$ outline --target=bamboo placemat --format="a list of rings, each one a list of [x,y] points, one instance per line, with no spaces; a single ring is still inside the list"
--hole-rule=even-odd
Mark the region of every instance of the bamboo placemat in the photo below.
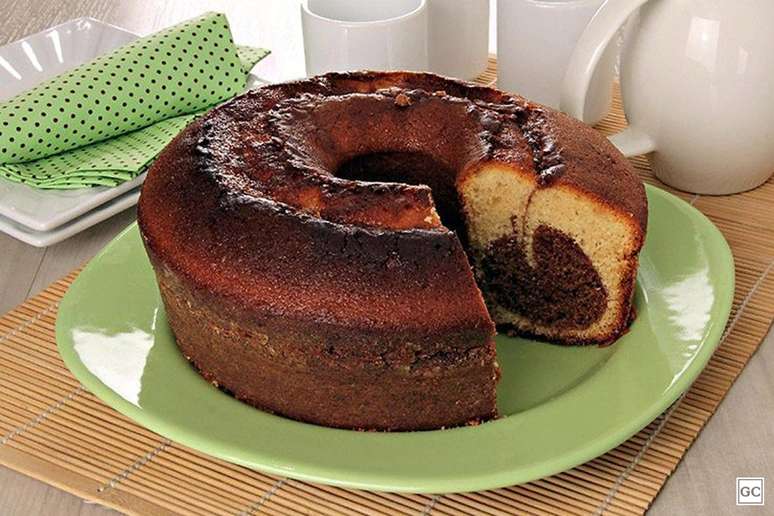
[[[774,316],[774,186],[772,181],[749,193],[726,197],[708,197],[674,192],[709,216],[729,240],[736,262],[736,288],[733,311],[720,347],[694,385],[672,407],[624,444],[600,457],[564,473],[524,485],[471,494],[410,495],[349,490],[274,477],[221,461],[177,444],[134,424],[89,394],[66,370],[56,350],[54,331],[58,303],[77,274],[76,270],[0,319],[0,463],[92,501],[134,514],[413,514],[417,515],[475,513],[639,514],[646,510],[765,336]],[[607,134],[626,126],[617,91],[612,113],[598,128]],[[645,181],[665,187],[652,177],[646,158],[640,157],[632,160]],[[479,79],[484,83],[494,83],[496,63],[491,59],[489,70]]]

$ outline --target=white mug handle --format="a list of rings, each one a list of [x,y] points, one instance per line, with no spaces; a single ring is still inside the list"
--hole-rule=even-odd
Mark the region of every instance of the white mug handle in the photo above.
[[[579,39],[572,54],[564,77],[560,101],[560,110],[578,119],[583,119],[586,97],[593,74],[607,46],[631,14],[649,0],[606,0],[593,17]],[[631,156],[648,153],[655,149],[655,144],[647,134],[631,126],[625,130],[610,137],[610,141],[626,156]]]

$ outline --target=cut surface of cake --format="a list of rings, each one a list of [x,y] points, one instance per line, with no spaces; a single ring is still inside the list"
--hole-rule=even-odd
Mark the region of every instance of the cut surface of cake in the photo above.
[[[606,343],[620,335],[629,323],[638,253],[644,239],[647,208],[643,186],[627,162],[604,137],[579,122],[513,94],[429,74],[398,72],[333,73],[301,81],[265,86],[219,106],[192,124],[165,149],[149,172],[140,200],[138,218],[145,246],[156,274],[169,323],[180,349],[204,377],[255,407],[303,421],[342,428],[389,430],[423,430],[477,423],[495,417],[498,370],[494,340],[496,322],[503,329],[566,344]]]

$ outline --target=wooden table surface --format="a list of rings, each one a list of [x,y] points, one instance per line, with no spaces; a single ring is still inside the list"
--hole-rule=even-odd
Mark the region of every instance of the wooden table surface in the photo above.
[[[774,337],[770,333],[717,412],[658,497],[650,512],[658,515],[687,514],[766,514],[767,507],[735,507],[735,476],[767,476],[768,515],[774,510],[774,423]],[[76,17],[89,16],[109,22],[141,34],[146,34],[206,11],[221,11],[228,14],[236,42],[272,48],[273,55],[260,65],[259,74],[273,81],[304,76],[302,36],[298,11],[299,0],[55,0],[3,0],[3,16],[0,20],[0,45]],[[135,218],[134,209],[129,209],[70,239],[46,249],[33,248],[0,233],[0,313],[5,312],[86,261]],[[0,466],[0,515],[25,515],[36,514],[87,515],[107,514],[113,512]]]

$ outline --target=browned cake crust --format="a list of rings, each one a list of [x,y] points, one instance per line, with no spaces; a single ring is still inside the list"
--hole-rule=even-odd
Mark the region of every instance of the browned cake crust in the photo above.
[[[154,163],[143,186],[138,215],[141,232],[157,277],[171,328],[183,353],[207,378],[252,405],[296,419],[335,427],[390,430],[430,429],[490,419],[496,415],[495,389],[498,376],[491,320],[462,245],[468,239],[456,183],[483,163],[496,162],[533,174],[541,185],[567,184],[628,218],[643,236],[647,214],[641,185],[623,158],[598,134],[572,119],[503,92],[428,74],[364,72],[326,75],[304,81],[268,86],[248,93],[210,111],[180,134]]]

